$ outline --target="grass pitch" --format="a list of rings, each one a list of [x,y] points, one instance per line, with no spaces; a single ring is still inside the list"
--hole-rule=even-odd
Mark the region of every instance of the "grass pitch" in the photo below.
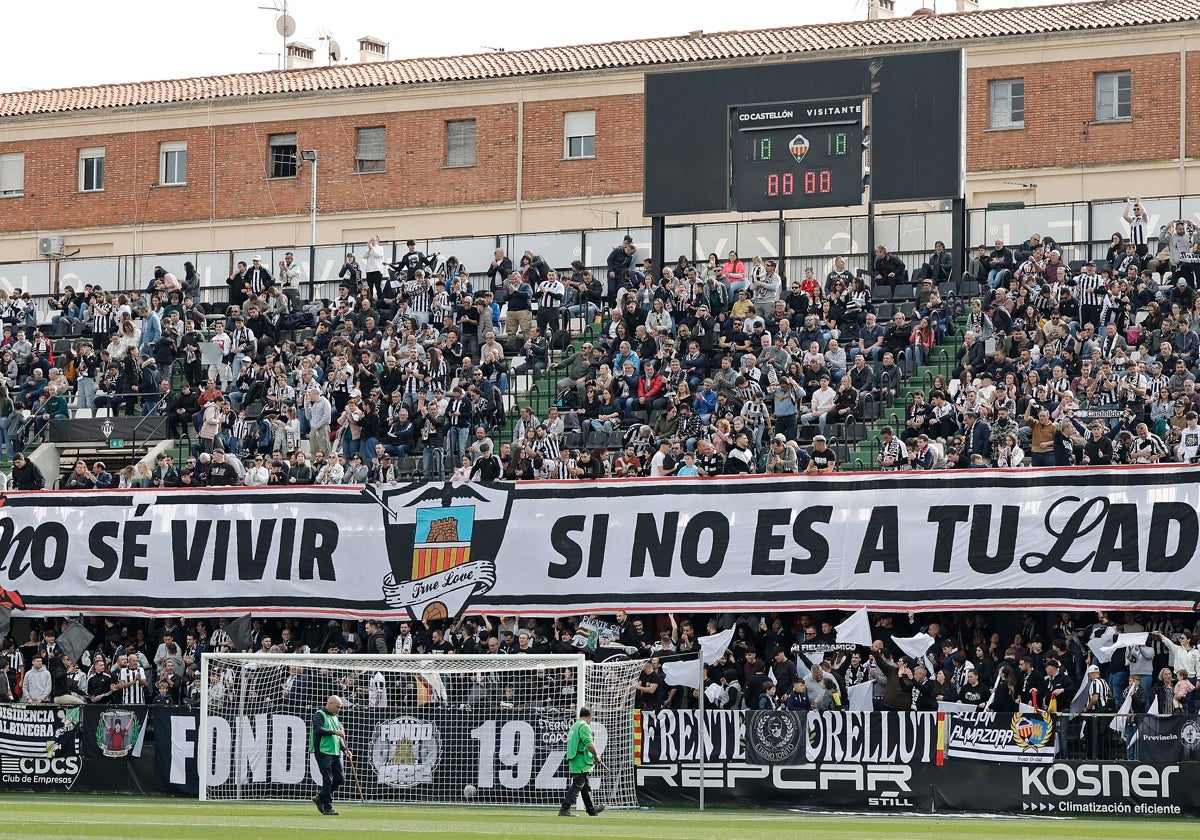
[[[1145,840],[1173,840],[1200,830],[1200,819],[1071,819],[968,817],[945,815],[892,815],[885,817],[721,808],[699,811],[677,808],[606,812],[596,819],[582,814],[570,820],[557,817],[554,808],[525,809],[478,806],[382,806],[337,802],[341,817],[321,817],[311,804],[249,804],[201,803],[195,800],[94,795],[14,794],[0,798],[6,818],[0,822],[0,840],[64,840],[122,838],[220,840],[292,840],[299,838],[411,837],[416,838],[512,838],[516,840],[614,838],[633,840],[655,838],[788,840],[810,838],[849,840],[985,840],[1034,837],[1044,840],[1079,840],[1122,835]]]

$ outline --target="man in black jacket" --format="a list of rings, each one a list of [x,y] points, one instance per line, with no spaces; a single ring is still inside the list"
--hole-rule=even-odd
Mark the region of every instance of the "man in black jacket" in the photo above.
[[[897,257],[888,253],[884,246],[877,246],[874,252],[873,275],[873,286],[884,284],[894,287],[899,284],[909,282],[908,272],[904,263]]]
[[[13,458],[13,466],[10,478],[11,486],[17,490],[40,490],[45,488],[45,480],[40,470],[21,453],[16,453]]]
[[[633,255],[637,252],[630,237],[626,236],[623,244],[614,248],[607,259],[607,302],[609,309],[616,305],[617,293],[621,285],[625,272],[633,267]]]
[[[185,380],[181,384],[181,392],[174,395],[168,403],[167,416],[168,436],[172,438],[182,437],[184,432],[188,430],[190,438],[190,430],[193,417],[199,411],[198,396],[192,391],[190,383]]]

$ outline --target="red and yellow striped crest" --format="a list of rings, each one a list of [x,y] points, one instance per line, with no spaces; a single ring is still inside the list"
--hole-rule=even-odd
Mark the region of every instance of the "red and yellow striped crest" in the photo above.
[[[470,558],[470,543],[443,544],[424,544],[414,547],[412,579],[417,580],[449,570],[468,562]]]

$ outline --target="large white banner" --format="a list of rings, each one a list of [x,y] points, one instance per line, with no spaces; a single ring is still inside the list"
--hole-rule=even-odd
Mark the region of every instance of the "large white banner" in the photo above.
[[[982,607],[1192,609],[1200,598],[1200,569],[1196,560],[1200,469],[1136,468],[838,475],[834,476],[498,484],[407,484],[373,488],[248,489],[7,494],[0,515],[0,601],[31,613],[266,614],[437,618],[467,611],[542,614],[651,610],[901,609]]]

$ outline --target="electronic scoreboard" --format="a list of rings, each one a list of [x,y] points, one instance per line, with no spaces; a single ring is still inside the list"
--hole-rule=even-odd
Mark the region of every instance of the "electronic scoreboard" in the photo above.
[[[729,195],[731,209],[741,212],[851,206],[862,204],[863,194],[863,99],[828,99],[730,107],[729,158],[730,162]]]

